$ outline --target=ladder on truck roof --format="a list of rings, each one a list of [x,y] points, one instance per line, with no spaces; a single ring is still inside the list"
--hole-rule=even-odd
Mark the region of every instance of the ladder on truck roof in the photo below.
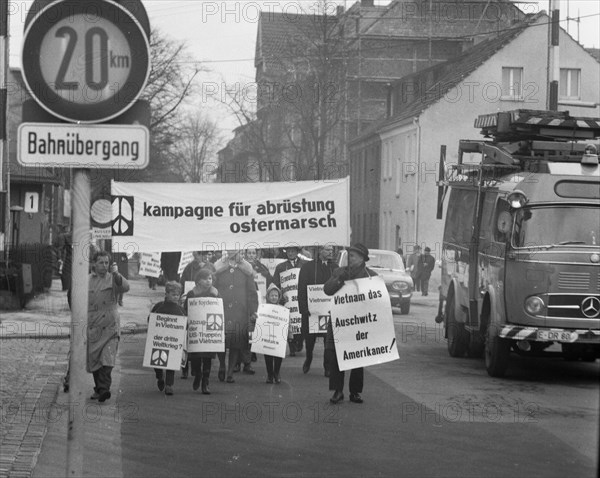
[[[590,165],[598,165],[597,146],[590,147],[589,141],[600,137],[600,118],[572,117],[566,112],[531,110],[520,109],[511,111],[480,115],[475,121],[474,126],[481,129],[481,133],[492,140],[459,140],[458,164],[446,165],[446,146],[442,144],[439,167],[437,218],[441,220],[443,203],[448,186],[493,187],[502,181],[501,177],[513,171],[537,170],[541,161],[562,162],[579,162]],[[482,157],[481,163],[463,163],[463,153],[479,153]]]
[[[568,111],[563,112],[519,109],[511,111],[480,115],[474,122],[474,126],[481,129],[481,133],[486,137],[493,137],[495,142],[513,142],[521,140],[552,140],[557,141],[590,140],[600,137],[600,118],[578,117],[571,117]]]

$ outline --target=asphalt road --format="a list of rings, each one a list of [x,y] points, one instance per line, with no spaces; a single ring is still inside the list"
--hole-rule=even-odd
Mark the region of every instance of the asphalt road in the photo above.
[[[158,391],[152,370],[141,367],[145,335],[131,336],[121,344],[119,397],[121,466],[123,477],[182,476],[278,476],[326,476],[355,477],[388,476],[427,477],[432,476],[597,477],[598,423],[598,363],[567,363],[561,359],[528,361],[514,358],[507,379],[488,378],[481,360],[449,358],[441,331],[434,322],[435,299],[416,298],[409,316],[394,316],[401,360],[365,369],[364,405],[346,402],[333,406],[328,401],[331,394],[320,366],[323,343],[318,343],[311,373],[302,374],[303,353],[284,359],[281,385],[266,385],[263,357],[254,365],[258,373],[253,376],[237,374],[235,384],[220,383],[213,372],[210,397],[193,391],[191,380],[177,378],[173,397]]]

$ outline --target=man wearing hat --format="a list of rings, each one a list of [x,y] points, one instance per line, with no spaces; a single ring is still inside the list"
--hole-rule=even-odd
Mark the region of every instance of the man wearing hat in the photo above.
[[[369,259],[369,250],[362,244],[358,243],[346,249],[348,252],[348,265],[335,270],[332,276],[324,285],[324,292],[328,295],[333,295],[344,286],[345,281],[376,276],[378,274],[365,266]],[[343,400],[344,376],[344,372],[339,370],[339,365],[337,360],[331,320],[328,325],[326,339],[325,352],[328,356],[327,362],[330,370],[329,385],[329,389],[334,391],[334,394],[330,400],[331,403],[335,404]],[[361,367],[350,371],[349,389],[350,393],[350,401],[357,403],[364,403],[360,395],[363,389],[363,383],[364,369]]]
[[[281,281],[280,277],[281,273],[293,268],[301,268],[307,261],[304,260],[298,257],[301,250],[300,246],[289,246],[285,248],[285,253],[287,257],[287,260],[277,265],[273,275],[273,283],[281,290]],[[290,356],[295,356],[295,352],[300,352],[302,349],[302,334],[295,334],[293,339],[288,341],[290,349]]]

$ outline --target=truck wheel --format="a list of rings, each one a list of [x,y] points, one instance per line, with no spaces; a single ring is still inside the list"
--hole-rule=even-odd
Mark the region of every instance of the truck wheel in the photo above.
[[[498,331],[497,327],[490,325],[487,329],[486,333],[485,348],[485,363],[488,374],[493,377],[501,377],[505,375],[508,364],[510,349],[510,343],[509,341],[498,336]]]
[[[410,309],[410,302],[402,302],[400,305],[400,307],[401,313],[405,315],[409,313]]]
[[[448,352],[451,357],[464,357],[468,347],[468,333],[465,329],[464,324],[457,322],[455,317],[454,304],[454,296],[450,296],[447,302],[447,311],[446,315],[447,319],[446,323],[448,343]]]

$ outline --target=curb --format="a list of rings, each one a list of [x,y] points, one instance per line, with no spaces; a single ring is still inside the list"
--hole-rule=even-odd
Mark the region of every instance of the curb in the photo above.
[[[64,339],[70,339],[70,333],[66,333],[64,334],[47,335],[33,334],[19,334],[4,336],[0,335],[0,340],[7,340],[30,339],[41,340]],[[135,328],[131,327],[121,328],[121,335],[133,335],[146,333],[148,329],[148,325],[136,325]]]

